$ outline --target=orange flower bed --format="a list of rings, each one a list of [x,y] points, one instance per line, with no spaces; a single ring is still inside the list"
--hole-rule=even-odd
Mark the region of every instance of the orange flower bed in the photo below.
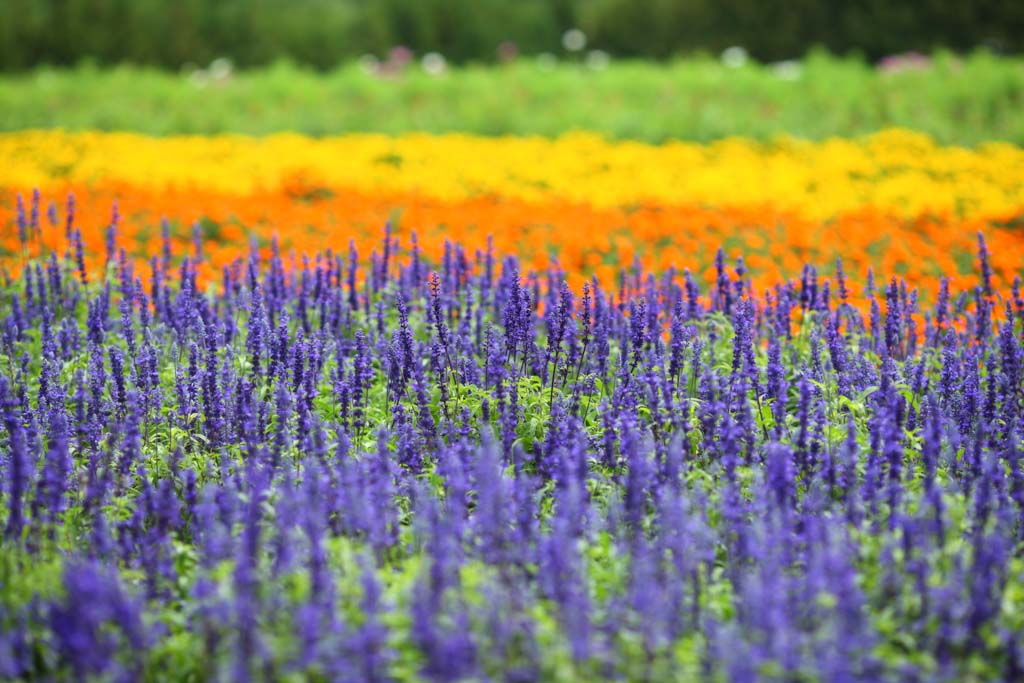
[[[447,201],[415,194],[361,192],[343,189],[317,190],[297,186],[242,195],[199,190],[155,190],[116,183],[62,187],[56,197],[43,197],[40,238],[28,246],[31,252],[66,249],[63,198],[72,192],[76,202],[76,223],[91,251],[85,255],[90,271],[102,267],[104,237],[115,201],[120,213],[118,244],[138,261],[137,273],[148,272],[147,261],[160,250],[160,220],[168,220],[178,255],[192,250],[193,224],[198,220],[203,234],[201,273],[215,278],[222,268],[243,257],[254,239],[266,251],[275,237],[285,254],[304,255],[328,248],[345,253],[351,240],[363,256],[379,246],[386,221],[407,249],[415,232],[421,250],[429,256],[440,256],[446,239],[484,251],[490,238],[497,253],[517,253],[528,267],[541,270],[555,261],[578,282],[592,273],[608,283],[636,259],[660,271],[687,268],[706,281],[713,279],[713,258],[720,246],[731,260],[742,256],[758,291],[783,278],[798,277],[805,262],[828,267],[841,258],[852,280],[863,282],[868,268],[905,278],[909,285],[932,291],[939,276],[951,276],[960,287],[977,282],[974,260],[978,230],[986,235],[997,286],[1006,288],[1021,271],[1024,257],[1020,227],[990,219],[927,215],[909,219],[869,208],[844,213],[824,222],[808,219],[796,211],[764,206],[641,205],[624,208],[602,208],[565,201],[532,202],[502,197],[479,197]],[[0,246],[7,255],[5,268],[16,272],[21,251],[16,224],[16,194],[32,195],[28,188],[8,188],[0,199]],[[52,226],[45,216],[50,200],[59,206],[57,224]]]

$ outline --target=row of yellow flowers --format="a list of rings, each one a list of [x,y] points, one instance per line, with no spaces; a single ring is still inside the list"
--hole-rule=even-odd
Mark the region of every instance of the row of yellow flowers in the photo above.
[[[912,217],[924,212],[948,213],[964,217],[1004,215],[1024,207],[1024,149],[996,142],[975,150],[937,146],[926,135],[895,129],[858,140],[835,139],[819,143],[784,138],[768,144],[734,138],[707,145],[676,142],[658,146],[632,142],[611,142],[589,133],[570,134],[553,140],[541,138],[485,138],[462,135],[355,135],[317,139],[290,134],[256,138],[242,136],[153,138],[127,133],[68,133],[57,131],[31,131],[0,135],[0,186],[45,187],[57,182],[88,183],[118,181],[152,188],[187,187],[237,194],[276,189],[298,177],[308,184],[370,192],[413,193],[449,201],[491,194],[528,201],[562,200],[608,208],[637,204],[768,205],[799,211],[810,218],[821,219],[867,207]]]

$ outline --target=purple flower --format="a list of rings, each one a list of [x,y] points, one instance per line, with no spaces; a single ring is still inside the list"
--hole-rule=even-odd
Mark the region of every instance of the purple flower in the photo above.
[[[149,637],[142,621],[141,606],[123,592],[115,573],[93,561],[71,561],[65,567],[63,574],[64,599],[50,604],[49,621],[56,640],[55,645],[62,659],[71,669],[76,679],[80,680],[110,672],[127,677],[141,676],[141,662],[149,643]]]

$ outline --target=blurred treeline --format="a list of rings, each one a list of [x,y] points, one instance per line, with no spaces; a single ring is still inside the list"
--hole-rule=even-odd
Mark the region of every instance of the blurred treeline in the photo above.
[[[561,51],[561,35],[569,28],[581,28],[588,37],[588,48],[604,49],[616,56],[661,58],[742,46],[755,57],[767,61],[799,57],[816,45],[841,54],[857,53],[871,59],[909,50],[930,51],[940,47],[964,51],[981,45],[997,51],[1020,52],[1024,43],[1024,0],[556,0],[555,0],[0,0],[0,69],[17,70],[44,64],[61,65],[93,60],[101,64],[130,63],[176,68],[186,64],[204,64],[217,57],[228,57],[241,66],[254,66],[285,58],[319,68],[328,68],[367,52],[381,55],[394,45],[404,45],[419,53],[436,50],[452,61],[494,61],[498,44],[509,40],[521,55]]]

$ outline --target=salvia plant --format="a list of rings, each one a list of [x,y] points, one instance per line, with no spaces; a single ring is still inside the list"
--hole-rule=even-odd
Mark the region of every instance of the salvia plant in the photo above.
[[[214,281],[201,279],[202,245],[175,255],[168,241],[143,270],[118,247],[116,209],[105,242],[106,270],[86,273],[74,215],[66,215],[67,250],[24,260],[0,287],[0,679],[61,681],[1010,681],[1024,678],[1024,321],[1022,291],[995,291],[979,235],[980,285],[960,292],[944,279],[935,292],[910,291],[900,280],[869,276],[863,314],[840,264],[828,279],[812,267],[766,292],[753,292],[743,267],[717,257],[717,278],[708,290],[687,273],[624,269],[618,282],[589,281],[574,289],[558,266],[527,273],[513,257],[448,245],[437,262],[388,231],[369,259],[346,245],[304,258],[255,248]],[[31,245],[36,211],[27,208],[21,238]]]

